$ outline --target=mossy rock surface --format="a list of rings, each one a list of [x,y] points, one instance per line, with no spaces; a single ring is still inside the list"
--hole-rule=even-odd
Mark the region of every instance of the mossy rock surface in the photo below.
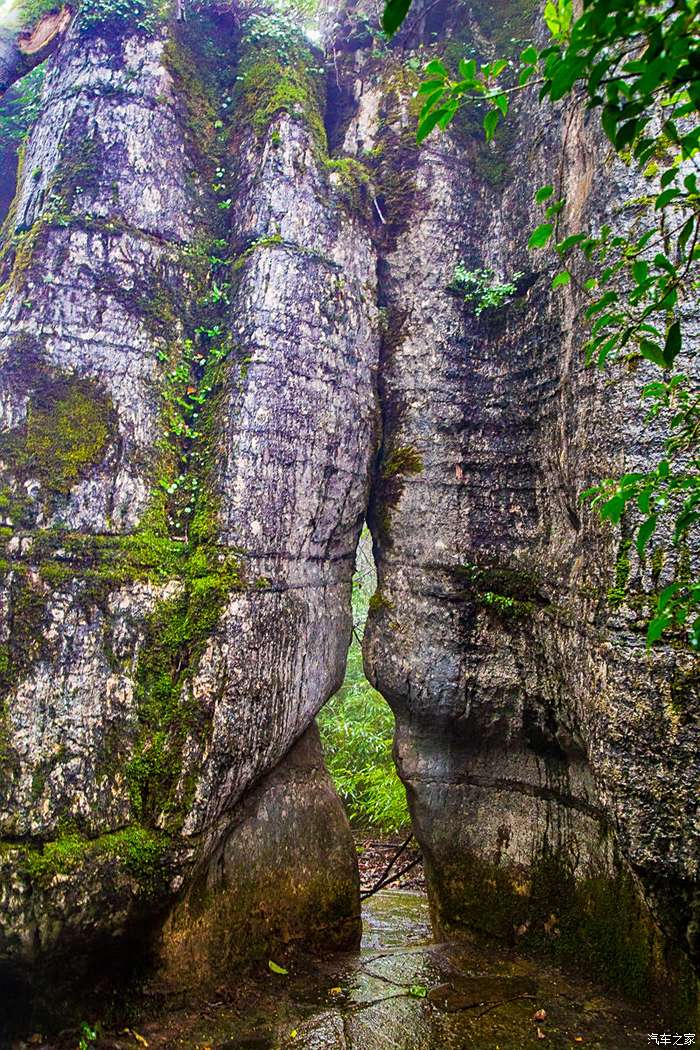
[[[116,431],[116,414],[111,401],[94,382],[88,379],[54,373],[47,371],[38,375],[30,395],[24,423],[0,436],[0,456],[17,480],[24,481],[36,479],[50,496],[66,496],[77,483],[88,476],[103,460]]]

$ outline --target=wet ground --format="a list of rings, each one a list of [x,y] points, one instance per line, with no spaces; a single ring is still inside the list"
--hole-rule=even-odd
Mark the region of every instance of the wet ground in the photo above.
[[[385,890],[365,902],[365,935],[360,953],[291,966],[288,975],[267,971],[254,981],[245,980],[196,1006],[160,1003],[148,1016],[81,1045],[98,1050],[132,1050],[139,1047],[209,1050],[531,1050],[578,1050],[579,1046],[599,1050],[649,1046],[648,1033],[663,1031],[652,1003],[648,1013],[616,1000],[590,984],[512,954],[465,943],[440,945],[432,943],[425,895],[401,890]],[[66,1039],[44,1046],[77,1047],[77,1038]]]

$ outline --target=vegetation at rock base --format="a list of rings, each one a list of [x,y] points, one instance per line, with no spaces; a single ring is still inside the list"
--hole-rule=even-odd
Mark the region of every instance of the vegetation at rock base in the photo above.
[[[492,140],[515,95],[538,88],[541,104],[565,101],[599,112],[602,128],[617,156],[647,181],[648,194],[631,202],[631,220],[594,229],[572,230],[567,223],[567,201],[555,183],[537,189],[534,201],[544,209],[544,221],[532,231],[527,246],[534,251],[551,247],[558,268],[551,281],[552,289],[574,286],[587,300],[580,313],[591,331],[585,348],[586,360],[602,367],[637,356],[657,367],[662,374],[645,385],[641,394],[647,423],[666,428],[665,454],[654,469],[604,479],[583,493],[604,521],[623,525],[635,540],[639,557],[643,559],[653,534],[668,532],[675,548],[700,531],[700,398],[690,376],[683,370],[684,332],[689,321],[683,308],[700,288],[700,192],[696,162],[700,146],[700,11],[693,0],[677,0],[662,6],[643,0],[587,0],[577,13],[571,0],[548,0],[543,11],[549,38],[542,49],[530,42],[515,59],[508,55],[480,64],[464,56],[453,74],[439,58],[427,63],[419,92],[422,103],[416,138],[421,142],[436,128],[445,129],[465,107],[479,107],[487,140]],[[647,632],[649,645],[668,631],[684,632],[691,647],[700,648],[700,581],[676,578],[659,592]],[[411,0],[389,0],[384,9],[384,31],[395,34],[409,11]],[[466,292],[481,304],[479,281],[472,274]]]
[[[323,709],[317,719],[327,764],[337,790],[345,804],[352,824],[358,828],[372,828],[380,832],[391,833],[410,825],[405,790],[397,774],[392,754],[394,727],[394,717],[386,701],[370,684],[364,675],[361,643],[365,620],[374,597],[370,597],[373,587],[374,569],[362,544],[358,551],[358,568],[353,585],[353,612],[354,628],[344,681],[340,690]]]

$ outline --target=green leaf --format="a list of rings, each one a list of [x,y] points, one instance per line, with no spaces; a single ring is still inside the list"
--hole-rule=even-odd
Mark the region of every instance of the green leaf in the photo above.
[[[536,66],[527,66],[521,71],[519,75],[518,82],[519,86],[524,86],[535,74],[536,70]]]
[[[465,80],[473,80],[476,73],[476,60],[472,59],[466,60],[462,59],[459,63],[458,68],[460,76]]]
[[[269,959],[268,966],[271,971],[276,974],[283,975],[288,975],[288,970],[280,966]]]
[[[654,255],[654,264],[661,269],[663,269],[675,278],[677,272],[676,269],[664,253],[659,252]]]
[[[585,316],[589,319],[593,317],[602,310],[612,303],[617,301],[618,297],[617,293],[611,290],[608,290],[598,299],[593,302],[585,311]]]
[[[557,274],[554,278],[551,285],[552,289],[554,289],[569,284],[571,280],[571,274],[565,270]]]
[[[644,554],[645,548],[656,528],[657,522],[657,515],[651,515],[640,525],[637,536],[636,543],[637,552],[641,558]]]
[[[622,125],[620,129],[616,131],[614,142],[615,148],[619,151],[632,142],[635,137],[638,127],[641,131],[641,125],[638,120],[634,119],[626,122]]]
[[[632,271],[635,282],[639,285],[643,284],[648,276],[649,266],[647,262],[642,260],[638,260],[633,263]]]
[[[382,20],[382,26],[385,32],[391,36],[396,32],[403,22],[410,8],[411,0],[388,0],[385,4]]]
[[[426,80],[422,81],[418,89],[418,94],[429,94],[434,92],[438,88],[444,89],[445,83],[445,78],[431,78]]]
[[[413,985],[408,988],[408,993],[411,997],[418,998],[425,998],[428,993],[426,986],[420,985]]]
[[[680,588],[680,584],[676,583],[673,583],[664,588],[659,594],[657,602],[657,612],[661,613],[665,610],[669,602],[676,594]]]
[[[444,131],[453,118],[459,107],[459,102],[456,100],[452,100],[445,105],[444,110],[439,119],[438,123],[441,129]]]
[[[651,645],[660,638],[664,630],[672,623],[672,619],[668,616],[657,616],[650,621],[647,630],[647,646]]]
[[[691,216],[684,225],[678,238],[678,249],[681,256],[685,256],[685,250],[689,239],[694,230],[696,221],[695,216]]]
[[[618,340],[618,334],[616,333],[611,336],[604,341],[599,351],[597,364],[601,368],[603,368],[609,355],[616,345]]]
[[[545,247],[552,235],[554,227],[552,223],[542,223],[532,233],[528,241],[528,249],[537,249]]]
[[[639,343],[639,349],[642,356],[663,368],[667,368],[664,352],[659,345],[643,338]]]
[[[609,520],[615,524],[618,524],[626,506],[626,501],[621,495],[616,495],[604,503],[599,511],[601,519],[605,520]]]
[[[416,136],[416,140],[419,144],[425,139],[445,115],[449,114],[450,110],[446,107],[440,107],[429,112],[425,118],[419,122]]]
[[[521,62],[532,64],[537,61],[538,55],[537,49],[532,45],[530,45],[522,51],[520,55]]]
[[[614,107],[606,106],[603,110],[601,116],[601,122],[605,133],[614,146],[617,128],[617,123],[620,118],[620,111]]]
[[[584,233],[578,233],[580,234],[571,235],[567,237],[562,241],[557,244],[556,248],[559,254],[562,255],[566,254],[574,247],[586,240],[587,235]]]
[[[670,368],[681,350],[682,342],[680,323],[676,320],[669,328],[667,334],[663,354],[664,361],[666,367]]]
[[[492,108],[485,116],[483,120],[483,125],[487,142],[493,140],[496,128],[500,115],[498,110]]]
[[[419,122],[424,120],[427,114],[444,95],[444,90],[441,86],[439,89],[427,97],[424,104],[419,117]]]
[[[552,196],[555,188],[551,185],[546,185],[537,190],[534,196],[535,203],[540,204]]]
[[[676,187],[670,187],[665,190],[656,197],[654,206],[655,210],[659,210],[663,208],[672,201],[672,200],[681,195],[681,191]]]
[[[509,105],[507,94],[500,94],[492,99],[493,104],[498,108],[504,118],[507,116]]]
[[[449,72],[443,63],[438,59],[434,59],[427,64],[425,68],[425,73],[433,75],[438,75],[445,79],[449,79]]]

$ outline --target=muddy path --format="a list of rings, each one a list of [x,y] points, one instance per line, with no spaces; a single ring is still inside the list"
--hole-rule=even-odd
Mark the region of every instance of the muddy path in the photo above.
[[[204,1003],[159,1001],[156,989],[130,1020],[83,1043],[81,1050],[133,1050],[138,1047],[204,1050],[531,1050],[577,1050],[578,1046],[598,1050],[648,1046],[648,1032],[675,1032],[661,1023],[661,1005],[646,1004],[644,1008],[621,1002],[594,985],[515,954],[468,943],[434,944],[431,939],[427,901],[423,893],[386,889],[365,901],[363,945],[358,953],[290,965],[287,975],[265,971],[220,989]],[[73,1029],[52,1043],[35,1036],[32,1042],[14,1043],[14,1048],[76,1049],[79,1037]]]

